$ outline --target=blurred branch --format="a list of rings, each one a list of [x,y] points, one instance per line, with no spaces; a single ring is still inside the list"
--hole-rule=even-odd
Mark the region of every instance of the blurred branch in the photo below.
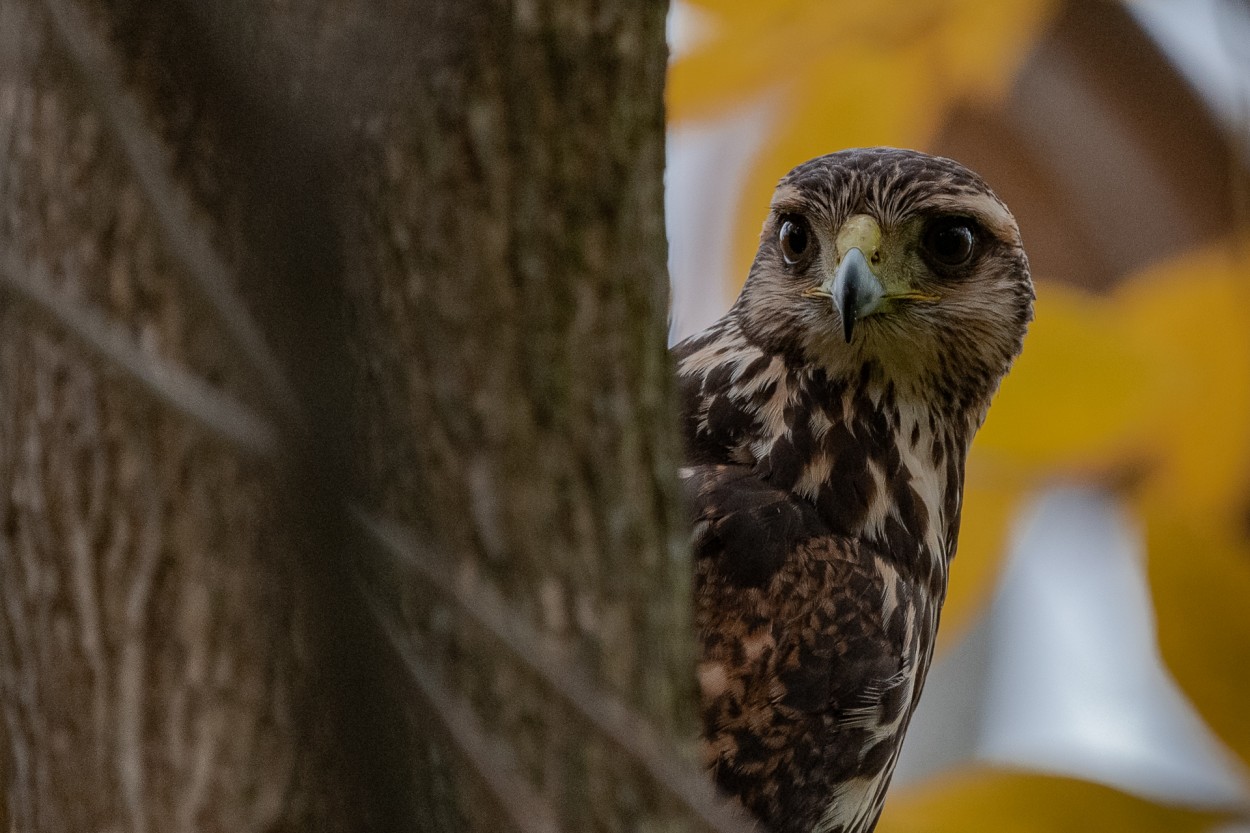
[[[374,597],[366,595],[369,606],[395,652],[402,660],[409,679],[449,737],[454,748],[462,754],[475,774],[495,799],[498,806],[521,833],[559,833],[560,827],[550,805],[530,789],[503,752],[508,746],[489,736],[465,698],[456,695],[441,676],[419,658],[403,632],[402,628]]]
[[[289,416],[303,424],[302,410],[295,390],[252,317],[232,288],[231,270],[213,247],[209,233],[197,219],[167,171],[166,154],[149,128],[139,103],[126,92],[103,39],[93,33],[86,15],[70,0],[42,0],[53,22],[52,27],[123,155],[151,209],[151,216],[171,254],[182,264],[190,284],[221,323],[242,360],[258,376],[266,395]]]
[[[449,581],[445,565],[436,564],[421,550],[411,533],[400,525],[357,508],[355,516],[360,528],[400,565],[416,572],[423,581],[446,597],[543,682],[546,688],[583,717],[588,726],[643,768],[656,786],[674,799],[705,829],[717,833],[747,833],[756,829],[716,795],[710,780],[682,760],[673,746],[659,737],[647,720],[614,695],[598,687],[584,671],[572,665],[570,657],[550,646],[514,612],[506,609],[500,600],[475,583]],[[419,686],[424,689],[430,674],[402,643],[396,628],[366,589],[372,608],[392,638]],[[440,717],[447,723],[452,719],[443,713]]]
[[[248,408],[185,370],[141,349],[120,326],[107,320],[97,312],[56,293],[44,276],[22,266],[10,251],[0,255],[0,293],[7,292],[30,305],[59,329],[72,336],[107,362],[123,372],[158,399],[196,422],[215,435],[251,454],[270,457],[278,453],[279,441],[275,428]]]

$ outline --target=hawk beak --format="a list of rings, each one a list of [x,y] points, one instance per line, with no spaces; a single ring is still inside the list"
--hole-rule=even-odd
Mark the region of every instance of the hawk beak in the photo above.
[[[844,335],[847,343],[851,342],[854,326],[858,320],[876,311],[886,293],[880,281],[870,268],[866,257],[860,248],[854,247],[846,252],[836,270],[832,284],[831,296],[842,322]]]

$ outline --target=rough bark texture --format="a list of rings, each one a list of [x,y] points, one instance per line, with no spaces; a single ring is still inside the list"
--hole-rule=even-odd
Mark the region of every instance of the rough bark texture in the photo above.
[[[3,690],[7,811],[11,830],[692,830],[689,773],[670,753],[691,738],[688,567],[675,514],[662,209],[664,2],[443,2],[368,6],[339,0],[154,4],[130,0],[0,0],[0,684]]]
[[[329,829],[345,825],[360,794],[337,749],[353,739],[342,656],[318,615],[337,614],[349,631],[353,622],[326,579],[337,567],[307,512],[311,500],[296,453],[268,460],[186,417],[93,349],[81,328],[11,291],[0,297],[0,483],[2,631],[8,813],[13,830],[270,830],[316,816]],[[266,210],[247,178],[262,166],[245,139],[226,139],[223,111],[241,96],[214,74],[213,55],[184,9],[145,6],[7,2],[0,4],[3,72],[0,85],[0,236],[6,280],[39,282],[56,293],[57,305],[109,322],[114,342],[242,402],[270,402],[246,349],[233,344],[190,276],[196,270],[174,238],[198,234],[234,278],[226,290],[264,298],[294,273],[266,268],[291,246],[289,229],[278,227],[269,246],[253,246],[246,217]],[[161,199],[172,197],[181,216],[170,217]],[[165,182],[144,180],[145,165]]]

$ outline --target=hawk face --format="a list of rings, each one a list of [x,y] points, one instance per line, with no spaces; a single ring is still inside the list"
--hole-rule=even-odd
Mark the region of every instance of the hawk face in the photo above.
[[[792,356],[796,363],[822,366],[833,376],[853,375],[870,363],[899,383],[912,383],[948,399],[955,408],[982,411],[1019,350],[1032,312],[1033,290],[1017,224],[1009,211],[979,176],[953,161],[908,150],[875,148],[843,151],[809,161],[791,171],[777,186],[752,269],[736,307],[745,330],[761,343]]]

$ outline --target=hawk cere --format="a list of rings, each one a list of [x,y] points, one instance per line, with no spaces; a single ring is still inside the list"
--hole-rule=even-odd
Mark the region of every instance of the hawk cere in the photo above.
[[[1021,347],[1035,296],[1015,219],[979,176],[951,160],[896,148],[846,150],[810,161],[789,172],[776,189],[753,266],[738,300],[721,320],[676,347],[687,462],[682,474],[694,514],[696,619],[702,650],[699,668],[706,761],[717,782],[777,833],[862,833],[873,829],[927,671],[958,533],[965,455],[998,386]]]

